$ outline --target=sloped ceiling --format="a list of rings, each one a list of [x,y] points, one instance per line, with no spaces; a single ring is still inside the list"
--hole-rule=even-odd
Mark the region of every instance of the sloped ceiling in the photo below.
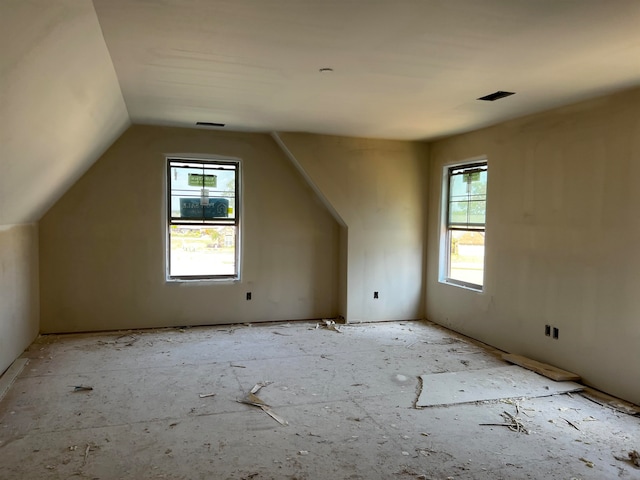
[[[133,122],[192,126],[198,121],[219,122],[234,130],[295,131],[399,139],[430,139],[464,131],[640,84],[640,0],[93,0]],[[496,102],[480,102],[475,99],[498,90],[513,90],[517,94]],[[321,67],[332,67],[333,73],[319,73]]]
[[[640,0],[105,0],[1,0],[0,5],[0,225],[35,222],[132,122],[192,126],[198,121],[224,123],[233,130],[292,131],[398,139],[434,139],[640,84]],[[515,95],[496,102],[479,102],[475,98],[498,90],[516,91]],[[322,67],[334,68],[332,73],[319,73]]]
[[[1,0],[0,5],[0,225],[6,225],[35,222],[129,125],[130,121],[113,66],[91,0]]]

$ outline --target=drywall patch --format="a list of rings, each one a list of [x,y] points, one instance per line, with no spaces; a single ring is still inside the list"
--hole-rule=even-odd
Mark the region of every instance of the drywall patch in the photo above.
[[[422,387],[415,407],[424,407],[457,404],[508,398],[527,397],[541,397],[582,390],[582,386],[573,382],[555,382],[535,373],[514,365],[480,370],[422,375],[420,377]]]

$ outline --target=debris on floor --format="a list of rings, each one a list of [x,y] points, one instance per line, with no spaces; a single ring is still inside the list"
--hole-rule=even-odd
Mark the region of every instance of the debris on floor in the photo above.
[[[593,462],[588,460],[583,457],[580,457],[579,460],[585,463],[586,466],[590,468],[594,468],[594,464]]]
[[[335,321],[336,320],[328,319],[322,319],[321,323],[316,324],[316,329],[323,328],[325,329],[332,330],[338,333],[342,333],[342,332],[337,325]]]
[[[525,398],[541,397],[582,390],[583,386],[573,382],[557,382],[516,365],[510,365],[470,371],[439,373],[420,375],[421,385],[418,398],[415,405],[416,408],[438,406],[508,398],[527,397]]]
[[[614,455],[614,458],[618,460],[626,463],[630,463],[636,468],[640,468],[640,454],[638,451],[634,450],[629,452],[627,457]]]
[[[17,358],[11,365],[3,374],[0,370],[0,402],[2,400],[26,365],[30,362],[28,358]]]
[[[91,449],[91,444],[87,444],[85,451],[83,462],[83,466],[86,465]]]
[[[585,386],[581,394],[581,396],[595,403],[632,416],[640,417],[640,406],[630,403],[594,389]]]
[[[478,425],[485,426],[501,426],[508,427],[511,431],[528,434],[529,433],[519,417],[519,408],[516,403],[516,414],[515,416],[505,411],[501,414],[506,423],[482,423]]]
[[[242,403],[255,406],[261,409],[268,415],[283,426],[287,426],[288,422],[271,410],[271,407],[262,400],[255,394],[262,388],[267,386],[273,382],[260,382],[255,384],[246,396],[242,400],[238,400],[239,403]]]
[[[74,392],[87,391],[92,391],[93,389],[93,387],[91,386],[77,385],[76,386],[72,386],[74,390],[73,390]]]
[[[579,431],[580,429],[577,425],[567,419],[563,417],[559,417],[563,420],[568,424],[575,429]]]
[[[203,398],[212,397],[216,395],[216,393],[207,393],[205,394],[199,394],[199,398]]]
[[[556,381],[573,381],[578,382],[582,379],[580,376],[574,373],[563,370],[551,365],[536,361],[520,355],[505,353],[501,355],[503,359],[509,362],[535,372]]]

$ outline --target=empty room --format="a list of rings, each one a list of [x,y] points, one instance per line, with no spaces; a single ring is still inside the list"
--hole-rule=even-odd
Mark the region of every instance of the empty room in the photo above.
[[[0,479],[441,479],[640,479],[640,187],[640,1],[631,0],[0,0]]]

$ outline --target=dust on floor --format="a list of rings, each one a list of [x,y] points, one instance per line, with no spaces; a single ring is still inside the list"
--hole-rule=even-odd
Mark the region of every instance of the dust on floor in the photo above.
[[[640,449],[640,419],[595,403],[577,393],[496,400],[415,409],[420,387],[419,376],[439,373],[480,371],[508,365],[495,354],[446,330],[420,321],[339,326],[340,332],[307,323],[168,329],[99,334],[41,336],[24,354],[30,361],[0,405],[0,479],[50,479],[73,478],[108,479],[390,479],[579,479],[640,478],[640,471],[628,454]],[[257,402],[241,403],[258,384],[255,393],[275,416],[271,415]]]

